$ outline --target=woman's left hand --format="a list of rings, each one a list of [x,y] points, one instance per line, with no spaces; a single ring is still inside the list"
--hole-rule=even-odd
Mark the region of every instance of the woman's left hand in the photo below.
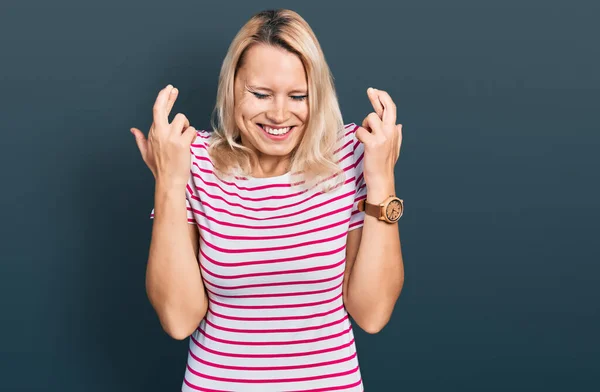
[[[398,159],[402,142],[402,124],[396,124],[396,106],[388,93],[382,90],[368,88],[367,94],[375,110],[367,115],[363,121],[362,126],[357,129],[356,136],[364,145],[364,178],[368,190],[372,190],[388,188],[394,184],[394,167]]]

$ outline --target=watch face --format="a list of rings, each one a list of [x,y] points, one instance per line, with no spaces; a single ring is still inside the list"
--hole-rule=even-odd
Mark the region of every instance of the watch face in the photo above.
[[[402,212],[402,206],[399,200],[392,200],[388,205],[386,209],[386,215],[389,221],[396,221],[399,219]]]

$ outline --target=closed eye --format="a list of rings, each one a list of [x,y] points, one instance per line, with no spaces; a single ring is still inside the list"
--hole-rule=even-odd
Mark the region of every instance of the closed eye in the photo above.
[[[256,92],[251,91],[251,93],[259,99],[265,99],[269,97],[269,95],[267,94],[263,94]],[[299,96],[291,96],[292,99],[296,101],[301,101],[305,100],[308,96],[309,95],[303,95]]]
[[[269,96],[268,95],[264,94],[261,94],[256,92],[252,92],[257,98],[261,99],[265,99]]]

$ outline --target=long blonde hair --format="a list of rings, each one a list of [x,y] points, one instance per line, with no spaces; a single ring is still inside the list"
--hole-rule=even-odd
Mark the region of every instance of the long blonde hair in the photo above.
[[[343,178],[343,173],[339,167],[335,150],[339,139],[343,134],[344,126],[331,72],[327,64],[319,43],[314,33],[306,21],[294,11],[283,9],[263,11],[253,16],[239,31],[230,45],[220,71],[216,103],[211,118],[213,132],[209,153],[216,169],[226,175],[249,175],[257,157],[253,151],[241,144],[240,132],[236,125],[234,117],[234,84],[236,73],[243,63],[245,55],[250,47],[257,44],[266,44],[282,48],[298,56],[304,66],[307,75],[309,116],[304,135],[299,144],[292,153],[290,172],[297,174],[301,173],[301,179],[306,185],[320,183],[327,184],[324,189],[331,189],[338,186]]]

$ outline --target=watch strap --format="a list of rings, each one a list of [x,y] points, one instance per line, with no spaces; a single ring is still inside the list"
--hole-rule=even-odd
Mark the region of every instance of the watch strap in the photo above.
[[[359,211],[363,211],[368,215],[375,217],[375,218],[379,219],[383,218],[381,212],[381,207],[378,205],[368,203],[367,204],[365,199],[363,199],[358,202],[358,209]]]

